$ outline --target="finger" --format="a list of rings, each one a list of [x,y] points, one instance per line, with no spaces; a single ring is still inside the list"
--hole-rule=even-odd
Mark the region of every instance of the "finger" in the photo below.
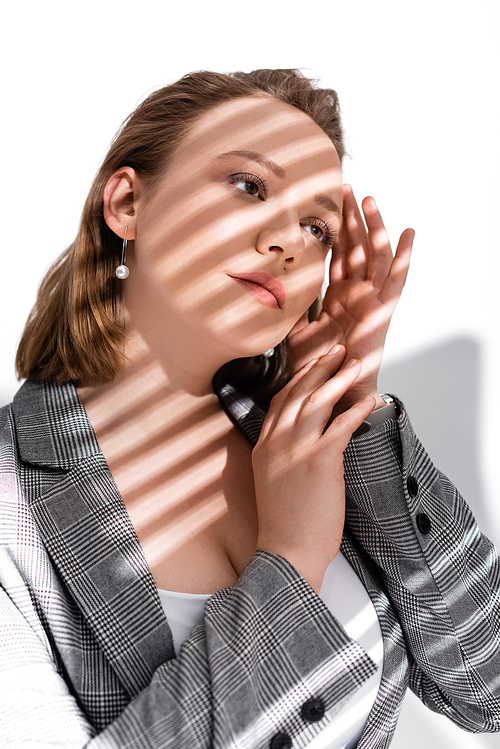
[[[349,441],[354,433],[372,412],[376,404],[376,399],[372,395],[368,397],[356,403],[350,408],[332,420],[328,427],[321,436],[321,440],[324,446],[329,450],[332,443],[339,444],[344,451]]]
[[[296,331],[292,337],[287,336],[287,345],[288,361],[292,375],[300,370],[301,366],[305,364],[312,359],[316,359],[327,354],[332,349],[335,344],[339,343],[338,330],[335,325],[332,331],[332,320],[326,312],[322,311],[318,319],[308,324],[301,329]]]
[[[280,392],[273,397],[266,417],[264,421],[259,439],[264,441],[275,429],[279,420],[292,426],[299,409],[302,398],[306,397],[335,373],[345,357],[345,347],[336,345],[330,353],[318,359],[314,359],[309,362],[296,373]]]
[[[350,185],[344,185],[344,206],[343,208],[344,220],[343,226],[345,227],[347,242],[345,260],[346,269],[348,277],[359,277],[366,279],[368,244],[368,239],[366,230],[362,216]]]
[[[415,233],[413,229],[406,229],[401,235],[389,272],[382,286],[379,299],[382,303],[386,303],[390,301],[397,302],[405,284],[409,269]]]
[[[347,243],[347,238],[345,226],[343,225],[335,242],[332,248],[332,255],[329,272],[329,280],[331,284],[347,279],[346,259]]]
[[[345,231],[342,227],[341,234],[335,243],[332,249],[332,255],[329,270],[329,282],[322,300],[322,310],[331,315],[341,283],[348,279],[346,265],[346,248]],[[344,239],[341,235],[344,234]]]
[[[291,392],[289,401],[284,406],[280,423],[276,428],[294,429],[294,437],[298,440],[303,440],[305,445],[310,444],[320,438],[327,425],[334,407],[340,399],[354,383],[361,372],[361,362],[353,359],[350,365],[342,368],[332,377],[323,382],[319,386],[310,388],[310,392],[306,392],[304,386],[312,384],[304,379],[302,386]],[[315,369],[320,369],[322,363],[319,359]]]
[[[388,234],[375,201],[372,197],[366,197],[363,201],[362,206],[368,230],[369,249],[368,258],[367,278],[369,278],[374,286],[380,288],[383,283],[391,265],[393,257]]]
[[[345,347],[336,345],[331,352],[311,362],[301,369],[273,399],[268,414],[270,423],[267,425],[268,418],[264,421],[262,437],[265,439],[267,435],[279,429],[286,430],[293,427],[303,401],[322,385],[332,377],[342,364],[345,354]]]

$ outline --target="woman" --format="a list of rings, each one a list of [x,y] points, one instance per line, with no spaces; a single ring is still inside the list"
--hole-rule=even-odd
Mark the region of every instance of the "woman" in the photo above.
[[[367,231],[351,189],[341,183],[342,136],[335,92],[318,90],[294,71],[260,71],[229,76],[198,72],[152,95],[132,114],[110,149],[87,199],[78,238],[46,277],[17,353],[18,374],[28,380],[2,415],[2,662],[4,678],[2,735],[8,745],[119,747],[306,747],[388,747],[408,683],[431,708],[443,712],[468,731],[500,730],[499,564],[497,552],[478,530],[462,498],[433,466],[415,437],[402,404],[378,395],[377,376],[387,327],[405,281],[413,237],[411,229],[402,234],[394,259],[374,200],[363,201]],[[336,243],[322,314],[310,323],[308,313],[321,288],[326,253]]]

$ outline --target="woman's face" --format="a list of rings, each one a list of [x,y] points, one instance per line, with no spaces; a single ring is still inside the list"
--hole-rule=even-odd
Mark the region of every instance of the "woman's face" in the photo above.
[[[211,346],[227,349],[228,359],[259,354],[281,341],[318,295],[323,280],[325,257],[340,228],[342,205],[342,176],[338,155],[326,134],[302,111],[273,99],[248,97],[230,101],[212,109],[198,120],[175,152],[158,187],[149,198],[144,190],[136,203],[136,239],[127,259],[131,274],[125,283],[125,305],[135,324],[142,330],[156,326],[155,336],[161,335],[162,320],[173,320],[188,337],[190,329]]]

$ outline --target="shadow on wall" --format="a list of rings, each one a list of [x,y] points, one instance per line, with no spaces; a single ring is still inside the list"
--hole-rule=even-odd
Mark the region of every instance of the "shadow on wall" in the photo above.
[[[479,391],[481,348],[473,338],[460,337],[423,351],[401,361],[382,367],[378,385],[385,391],[397,394],[403,401],[408,410],[415,431],[436,465],[458,488],[470,506],[481,528],[488,528],[492,513],[488,508],[480,473],[481,462],[479,453],[480,445],[478,399],[472,396]]]
[[[463,337],[454,339],[382,368],[379,384],[383,391],[397,394],[405,404],[416,432],[437,467],[446,474],[459,489],[472,509],[480,528],[488,534],[493,508],[485,496],[481,477],[479,399],[473,396],[479,390],[481,354],[480,345],[473,339]],[[490,734],[471,735],[461,730],[446,718],[431,712],[412,693],[407,694],[391,749],[420,749],[425,745],[442,749],[488,749],[499,746],[498,736]],[[497,543],[498,539],[490,538]]]

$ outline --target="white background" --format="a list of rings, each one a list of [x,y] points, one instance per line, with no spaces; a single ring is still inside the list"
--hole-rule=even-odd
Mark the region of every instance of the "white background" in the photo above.
[[[8,402],[17,388],[12,367],[16,346],[43,273],[59,253],[73,240],[86,193],[117,126],[150,91],[198,68],[225,71],[263,67],[297,67],[339,91],[349,152],[344,171],[359,197],[375,195],[394,241],[407,225],[417,229],[412,271],[391,330],[381,382],[382,389],[399,394],[407,404],[420,437],[438,464],[462,490],[488,535],[500,545],[499,474],[499,284],[498,206],[500,198],[499,76],[500,68],[500,5],[497,0],[396,2],[348,0],[240,3],[223,0],[196,4],[121,0],[88,0],[84,3],[28,0],[11,5],[3,14],[1,60],[4,113],[0,122],[2,135],[0,319],[0,404]],[[498,746],[498,736],[470,736],[423,708],[412,696],[407,699],[393,749],[420,749],[421,745],[443,749],[484,749]]]

